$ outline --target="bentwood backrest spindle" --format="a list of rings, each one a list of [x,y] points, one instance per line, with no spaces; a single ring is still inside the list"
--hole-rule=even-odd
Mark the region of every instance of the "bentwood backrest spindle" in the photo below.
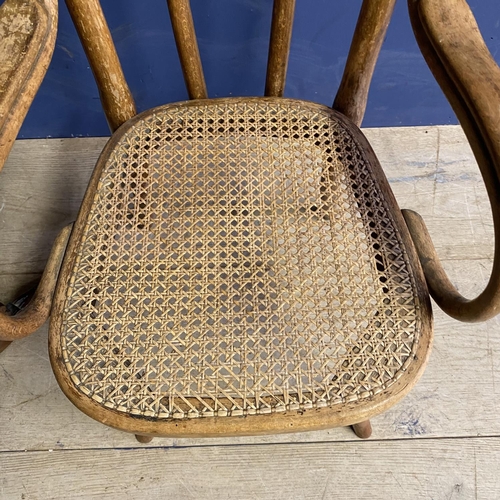
[[[189,1],[167,0],[186,85],[191,101],[162,106],[137,114],[98,0],[66,0],[96,78],[105,112],[113,133],[96,166],[68,245],[55,294],[49,337],[51,363],[60,386],[73,403],[90,416],[106,424],[133,433],[144,443],[154,436],[216,436],[298,431],[352,424],[359,437],[370,436],[370,418],[399,401],[412,388],[425,368],[432,340],[432,316],[427,285],[440,306],[452,316],[467,321],[482,320],[498,313],[500,272],[497,252],[490,284],[479,298],[468,302],[459,295],[444,275],[420,216],[410,211],[401,213],[377,159],[359,128],[364,114],[372,75],[396,0],[364,0],[334,108],[283,97],[295,1],[275,0],[264,98],[208,99]],[[500,122],[500,98],[498,68],[484,44],[465,0],[409,0],[413,28],[425,57],[464,126],[484,176],[493,209],[498,250]]]

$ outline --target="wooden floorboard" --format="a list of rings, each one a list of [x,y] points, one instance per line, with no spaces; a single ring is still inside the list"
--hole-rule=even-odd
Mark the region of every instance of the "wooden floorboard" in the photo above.
[[[425,374],[409,396],[390,410],[373,420],[375,442],[357,442],[349,428],[290,435],[220,439],[163,439],[138,447],[133,437],[106,427],[81,414],[61,393],[52,374],[47,353],[47,327],[9,347],[0,358],[0,498],[126,498],[130,497],[165,498],[175,494],[183,498],[252,498],[429,498],[500,498],[499,470],[500,402],[500,321],[495,319],[483,324],[460,324],[435,311],[435,345]],[[425,128],[369,129],[365,131],[383,166],[401,207],[417,210],[424,216],[451,279],[466,296],[475,296],[487,282],[493,257],[493,234],[491,214],[479,171],[459,127],[431,127]],[[106,138],[18,141],[0,177],[0,302],[10,300],[39,277],[57,231],[75,218],[91,172]],[[73,479],[67,491],[62,489],[65,474]],[[14,485],[16,476],[24,480]]]
[[[4,498],[69,500],[94,498],[105,499],[249,499],[254,500],[299,499],[310,500],[341,499],[372,500],[458,499],[492,500],[500,498],[500,438],[452,439],[346,443],[297,443],[255,446],[214,446],[178,448],[91,450],[15,453],[0,454],[0,496]]]

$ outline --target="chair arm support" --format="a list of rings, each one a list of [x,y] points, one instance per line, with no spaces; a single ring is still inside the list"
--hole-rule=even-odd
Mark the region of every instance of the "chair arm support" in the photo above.
[[[42,326],[48,318],[50,314],[52,304],[52,300],[60,268],[65,252],[68,240],[72,230],[73,224],[70,224],[63,229],[57,237],[54,243],[42,277],[35,293],[32,299],[27,306],[14,316],[9,316],[5,311],[5,307],[0,308],[0,341],[11,341],[20,339],[29,335]]]
[[[500,69],[486,47],[474,17],[465,0],[409,0],[410,17],[418,44],[431,70],[453,108],[465,132],[477,161],[484,180],[492,209],[495,232],[495,249],[493,269],[489,282],[484,291],[476,299],[468,300],[461,296],[447,277],[437,255],[422,218],[414,212],[402,211],[416,246],[432,296],[445,312],[456,319],[469,322],[487,320],[500,312]]]

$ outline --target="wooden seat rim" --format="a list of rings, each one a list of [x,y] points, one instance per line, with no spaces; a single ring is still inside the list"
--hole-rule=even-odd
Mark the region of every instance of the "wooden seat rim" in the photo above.
[[[144,117],[154,113],[156,108],[144,112],[130,119],[115,132],[103,150],[96,165],[69,242],[55,295],[49,331],[49,354],[55,377],[64,393],[81,411],[104,424],[130,433],[160,436],[193,437],[202,436],[206,437],[269,434],[315,430],[354,424],[371,418],[397,403],[412,389],[425,369],[430,353],[432,342],[432,313],[429,297],[422,270],[411,238],[389,184],[371,147],[359,128],[343,115],[325,106],[301,100],[265,97],[261,98],[226,98],[207,100],[194,100],[161,106],[161,109],[177,106],[205,106],[218,103],[255,100],[266,100],[270,102],[288,102],[322,111],[326,110],[344,125],[354,136],[357,144],[372,168],[372,173],[382,191],[408,253],[409,262],[413,269],[417,294],[421,300],[420,307],[421,330],[415,358],[406,372],[387,389],[368,399],[329,408],[293,411],[241,417],[203,417],[191,419],[159,419],[131,415],[104,407],[79,391],[72,382],[66,369],[60,339],[65,298],[79,244],[102,172],[111,153],[124,134]]]

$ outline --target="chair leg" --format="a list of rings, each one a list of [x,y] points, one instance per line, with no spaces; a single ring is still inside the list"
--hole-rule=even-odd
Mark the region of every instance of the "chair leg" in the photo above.
[[[11,343],[11,341],[0,341],[0,353],[2,353]],[[1,303],[0,302],[0,307],[2,307],[5,305]]]
[[[138,442],[144,444],[150,443],[151,442],[153,438],[152,436],[148,436],[140,435],[136,434],[135,436]]]
[[[11,343],[10,341],[0,341],[0,353],[2,353]]]
[[[366,439],[370,437],[372,433],[372,429],[371,425],[370,420],[366,420],[366,421],[352,425],[352,428],[354,432],[358,437],[362,439]]]

